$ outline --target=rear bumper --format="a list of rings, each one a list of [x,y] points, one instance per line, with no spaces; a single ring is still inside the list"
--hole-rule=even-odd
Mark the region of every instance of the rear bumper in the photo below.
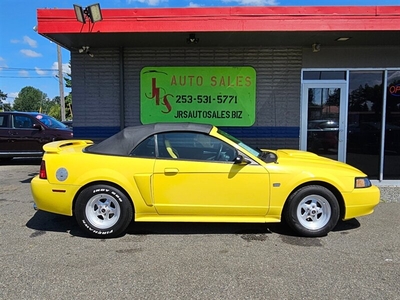
[[[368,187],[370,188],[356,189],[351,192],[352,193],[347,193],[343,194],[345,203],[346,210],[345,213],[344,220],[346,220],[366,215],[373,213],[374,209],[380,201],[380,192],[379,188],[375,186]]]
[[[37,176],[32,179],[31,184],[31,190],[34,201],[34,208],[36,209],[63,215],[72,216],[73,214],[73,201],[75,196],[79,189],[79,186],[63,185],[57,185],[51,184],[46,180],[41,179]]]

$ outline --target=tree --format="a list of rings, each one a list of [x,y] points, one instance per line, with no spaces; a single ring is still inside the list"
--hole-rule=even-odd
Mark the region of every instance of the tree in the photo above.
[[[4,107],[5,103],[2,101],[6,100],[7,96],[7,94],[6,94],[0,90],[0,110],[5,110]]]
[[[0,90],[0,91],[0,103],[1,105],[2,101],[6,100],[6,99],[8,95],[1,91],[3,90]]]
[[[59,120],[61,120],[61,113],[60,104],[56,104],[52,106],[47,113],[49,115]]]
[[[27,86],[22,89],[19,93],[14,102],[13,106],[14,110],[23,111],[42,111],[43,106],[49,101],[46,94],[39,90],[30,86]]]
[[[2,103],[4,104],[0,105],[0,112],[1,110],[2,109],[4,110],[2,111],[11,111],[12,109],[12,107],[10,103]],[[1,107],[2,105],[2,108]]]
[[[72,93],[69,93],[65,98],[65,103],[66,109],[65,107],[66,114],[66,118],[67,120],[71,120],[73,119],[72,104]],[[71,74],[67,73],[65,77],[64,76],[65,86],[68,88],[72,88],[72,81]],[[71,63],[69,63],[70,69],[71,67]]]
[[[70,93],[65,97],[66,113],[66,118],[67,120],[71,120],[73,119],[72,102],[72,94]]]
[[[65,87],[70,88],[72,87],[71,73],[70,75],[68,72],[64,78],[65,83]]]

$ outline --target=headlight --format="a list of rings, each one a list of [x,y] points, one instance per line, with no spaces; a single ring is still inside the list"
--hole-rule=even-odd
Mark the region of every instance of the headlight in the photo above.
[[[366,188],[371,186],[372,185],[369,179],[365,177],[361,178],[355,178],[355,188]]]

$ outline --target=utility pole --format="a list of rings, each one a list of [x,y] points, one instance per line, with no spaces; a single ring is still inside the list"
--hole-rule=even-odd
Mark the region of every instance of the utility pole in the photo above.
[[[61,48],[57,43],[57,49],[58,65],[58,69],[59,87],[60,97],[61,117],[61,121],[65,121],[66,120],[65,115],[65,107],[64,88],[63,76],[62,67],[62,63]]]

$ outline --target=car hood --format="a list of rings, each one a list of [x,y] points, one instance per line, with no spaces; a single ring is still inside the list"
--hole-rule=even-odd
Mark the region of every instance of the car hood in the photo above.
[[[322,168],[326,170],[337,170],[353,172],[357,174],[358,176],[362,175],[366,176],[363,172],[352,166],[345,163],[324,157],[318,155],[314,153],[305,151],[289,149],[280,149],[275,151],[265,150],[264,149],[261,151],[267,151],[274,152],[278,158],[277,163],[283,165],[290,165],[294,167],[311,167]]]

